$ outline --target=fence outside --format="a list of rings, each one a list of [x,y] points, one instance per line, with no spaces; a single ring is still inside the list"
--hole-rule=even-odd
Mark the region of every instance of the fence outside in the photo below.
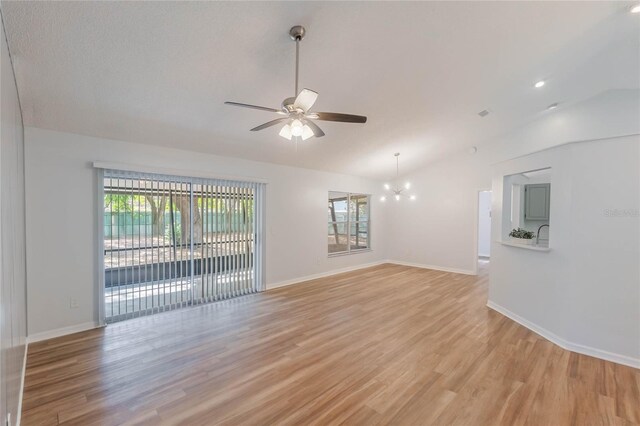
[[[152,212],[116,212],[114,213],[104,212],[104,238],[108,238],[147,236],[152,235],[153,229],[152,216]],[[244,215],[241,213],[208,212],[202,217],[203,229],[205,233],[219,233],[238,232],[244,230]],[[170,232],[171,216],[171,212],[164,212],[163,225],[164,233]],[[179,229],[181,222],[181,215],[179,211],[174,211],[174,217],[175,227]]]

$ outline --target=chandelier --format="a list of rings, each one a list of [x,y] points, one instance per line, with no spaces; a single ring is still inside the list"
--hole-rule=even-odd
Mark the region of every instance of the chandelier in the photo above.
[[[387,191],[391,191],[396,201],[400,200],[402,196],[407,195],[403,192],[409,190],[411,186],[410,182],[407,182],[402,186],[399,185],[399,159],[400,153],[395,153],[394,155],[396,158],[396,177],[395,182],[393,186],[387,183],[384,186]],[[409,197],[410,200],[415,200],[416,196],[411,194]],[[386,201],[386,196],[384,195],[379,199],[382,201]]]

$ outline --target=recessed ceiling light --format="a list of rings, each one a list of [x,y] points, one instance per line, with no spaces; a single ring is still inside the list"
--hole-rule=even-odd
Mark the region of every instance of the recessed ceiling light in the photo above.
[[[636,5],[631,7],[630,12],[633,13],[640,13],[640,4],[638,4]]]
[[[545,85],[545,81],[541,80],[537,82],[536,82],[534,86],[536,88],[540,88],[544,86]]]
[[[546,108],[549,110],[552,110],[558,107],[558,103],[554,103],[550,105]]]

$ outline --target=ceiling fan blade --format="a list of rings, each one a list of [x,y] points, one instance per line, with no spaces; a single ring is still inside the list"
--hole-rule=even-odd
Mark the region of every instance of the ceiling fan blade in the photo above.
[[[251,131],[258,131],[275,125],[283,122],[289,120],[289,118],[287,117],[282,117],[284,118],[279,118],[268,122],[258,126],[251,129]]]
[[[325,135],[325,134],[319,126],[318,126],[310,120],[305,120],[305,124],[309,126],[313,132],[314,136],[317,137],[321,137]]]
[[[329,121],[341,122],[354,123],[366,123],[368,117],[363,116],[348,114],[337,113],[327,112],[316,112],[308,115],[309,118],[313,118],[318,120]]]
[[[282,110],[271,108],[253,105],[229,101],[226,101],[225,104],[235,106],[253,109],[263,110],[264,111],[273,112],[284,115],[285,114]]]
[[[299,93],[294,102],[294,107],[302,109],[306,113],[313,105],[317,101],[318,93],[312,90],[305,88]]]

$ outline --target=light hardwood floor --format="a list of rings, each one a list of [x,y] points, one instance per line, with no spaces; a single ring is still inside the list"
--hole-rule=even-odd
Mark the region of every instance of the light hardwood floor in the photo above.
[[[486,269],[477,277],[392,265],[383,265],[223,302],[117,323],[108,327],[29,345],[23,409],[23,424],[109,424],[264,425],[272,424],[433,425],[617,425],[640,424],[640,370],[565,351],[485,306],[488,280]]]

